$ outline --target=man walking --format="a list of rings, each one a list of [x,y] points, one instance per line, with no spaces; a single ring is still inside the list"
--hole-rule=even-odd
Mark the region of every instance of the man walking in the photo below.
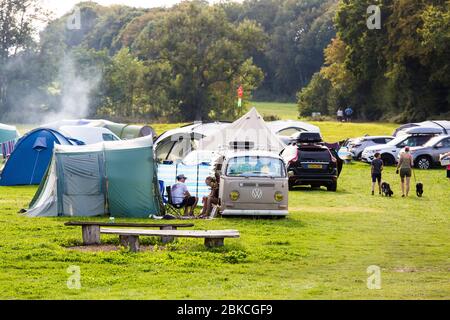
[[[376,158],[371,162],[371,167],[372,187],[372,195],[374,195],[374,191],[376,182],[378,182],[378,186],[379,194],[381,194],[381,185],[383,166],[383,162],[380,156],[380,153],[375,153],[374,157]]]
[[[345,112],[345,119],[347,122],[351,122],[352,115],[353,113],[353,109],[349,106],[345,109],[344,114]]]
[[[344,113],[342,109],[340,107],[337,111],[337,120],[338,122],[342,122],[342,121],[344,117]]]

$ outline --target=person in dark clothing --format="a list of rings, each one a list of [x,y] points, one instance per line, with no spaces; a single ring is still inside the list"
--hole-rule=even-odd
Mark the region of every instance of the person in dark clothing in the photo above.
[[[375,184],[377,181],[379,190],[379,194],[381,194],[381,185],[383,166],[383,162],[380,156],[380,153],[375,153],[374,157],[376,158],[371,162],[371,167],[372,187],[372,195],[374,195]]]
[[[353,113],[353,109],[349,106],[344,110],[345,118],[346,122],[351,122],[351,120]]]

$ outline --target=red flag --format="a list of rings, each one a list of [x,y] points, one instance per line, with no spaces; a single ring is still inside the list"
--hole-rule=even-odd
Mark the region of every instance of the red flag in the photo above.
[[[242,85],[240,86],[239,87],[237,91],[238,97],[241,98],[243,97],[243,89]]]

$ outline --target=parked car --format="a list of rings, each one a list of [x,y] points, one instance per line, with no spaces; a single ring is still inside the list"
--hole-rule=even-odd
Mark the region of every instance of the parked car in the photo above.
[[[353,154],[353,159],[357,160],[361,158],[363,150],[369,146],[382,145],[386,144],[395,138],[391,136],[364,136],[357,138],[353,139],[348,143],[347,147],[349,152]]]
[[[422,169],[429,169],[435,165],[440,166],[440,155],[445,153],[450,152],[450,135],[441,135],[432,138],[421,147],[411,147],[410,151],[413,158],[415,167]]]
[[[283,160],[278,154],[266,151],[250,150],[228,151],[222,156],[218,157],[214,166],[216,171],[220,174],[219,193],[220,211],[223,216],[240,216],[244,215],[259,216],[279,216],[283,217],[288,215],[288,180],[286,170],[286,166]]]
[[[413,127],[402,131],[402,134],[385,144],[372,146],[365,148],[360,159],[364,162],[371,163],[374,158],[375,153],[380,153],[383,161],[385,165],[394,165],[397,161],[399,153],[405,146],[414,147],[422,146],[432,138],[441,133],[441,131],[437,129],[427,128]]]
[[[282,156],[288,164],[289,189],[293,189],[295,186],[304,185],[309,185],[312,187],[318,187],[325,186],[330,191],[336,191],[337,187],[337,181],[342,168],[343,162],[338,156],[337,151],[324,145],[320,136],[320,134],[302,133],[299,137],[297,144],[289,146],[282,152]]]

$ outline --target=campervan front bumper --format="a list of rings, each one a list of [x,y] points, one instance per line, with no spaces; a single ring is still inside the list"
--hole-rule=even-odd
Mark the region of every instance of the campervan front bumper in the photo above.
[[[287,216],[288,214],[288,210],[271,210],[239,209],[226,209],[221,213],[223,217],[224,216]]]

